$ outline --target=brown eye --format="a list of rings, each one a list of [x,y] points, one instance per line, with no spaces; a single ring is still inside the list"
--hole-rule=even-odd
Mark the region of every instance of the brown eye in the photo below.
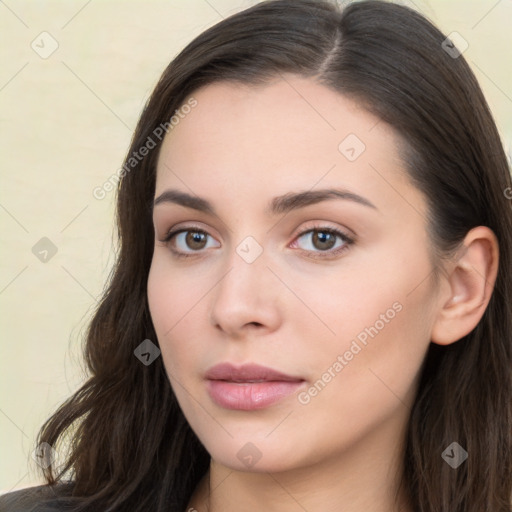
[[[327,250],[332,249],[336,242],[336,237],[333,233],[325,231],[317,231],[313,232],[312,241],[313,245],[320,250]]]
[[[302,232],[293,243],[293,247],[300,246],[299,241],[304,238],[307,242],[302,244],[302,248],[305,252],[310,253],[309,256],[313,258],[325,258],[334,257],[345,251],[354,243],[353,239],[342,232],[333,228],[325,227],[318,227]]]
[[[198,229],[192,229],[182,228],[168,234],[162,241],[170,246],[171,251],[177,256],[180,257],[194,256],[203,252],[203,249],[208,248],[209,239],[214,240],[209,234],[202,230]]]
[[[188,231],[186,233],[185,242],[186,246],[192,249],[197,250],[203,249],[205,245],[208,234],[201,232]]]

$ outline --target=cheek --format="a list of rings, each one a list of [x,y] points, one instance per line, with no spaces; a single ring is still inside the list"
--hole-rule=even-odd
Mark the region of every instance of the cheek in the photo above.
[[[410,409],[414,401],[417,385],[417,380],[430,342],[429,333],[431,321],[431,315],[429,311],[429,291],[426,283],[409,295],[405,290],[393,290],[370,297],[364,310],[355,307],[350,311],[353,321],[346,330],[346,335],[338,346],[331,346],[329,356],[321,358],[324,370],[332,365],[340,354],[343,359],[343,368],[338,375],[333,386],[318,402],[318,407],[328,409],[330,404],[339,404],[334,413],[342,421],[347,410],[354,412],[354,417],[360,416],[360,424],[371,423],[378,417],[383,418],[395,413],[396,407]],[[344,327],[340,323],[340,330]]]
[[[339,272],[319,277],[294,279],[294,293],[304,301],[312,314],[306,315],[307,312],[303,305],[295,311],[297,321],[310,326],[317,334],[310,339],[322,337],[327,344],[322,345],[338,350],[358,336],[362,342],[371,337],[369,330],[381,339],[384,333],[407,327],[409,322],[424,321],[425,315],[419,315],[429,298],[429,291],[421,283],[429,273],[429,267],[426,261],[417,267],[406,262],[391,251],[384,254],[377,254],[371,259],[361,260]]]
[[[167,324],[165,320],[169,313],[171,314],[175,310],[172,298],[173,294],[167,292],[167,282],[165,275],[160,266],[156,263],[154,258],[151,266],[148,278],[147,289],[148,301],[151,318],[156,331],[159,336],[164,329],[164,323]]]
[[[408,400],[430,342],[430,331],[434,318],[432,305],[435,296],[430,275],[430,263],[426,254],[412,251],[400,253],[386,248],[375,260],[362,262],[360,267],[351,269],[330,284],[329,294],[325,294],[325,287],[304,283],[300,293],[308,298],[308,303],[329,328],[331,334],[318,322],[304,323],[302,330],[302,359],[312,380],[316,382],[320,379],[319,389],[326,380],[330,389],[320,401],[325,406],[327,401],[339,402],[339,394],[351,389],[351,396],[346,398],[348,407],[357,407],[357,403],[379,407],[379,401],[386,397],[396,401],[395,394]],[[335,374],[336,378],[330,377],[329,373]]]
[[[169,376],[174,375],[179,365],[180,353],[176,350],[180,346],[172,347],[170,341],[179,325],[179,320],[184,314],[184,301],[182,296],[177,292],[180,288],[178,282],[169,277],[168,272],[158,258],[154,258],[149,274],[148,279],[147,291],[149,308],[151,317],[159,343],[165,368]]]
[[[154,326],[158,334],[168,334],[180,320],[186,316],[198,299],[199,292],[198,287],[191,284],[189,274],[185,272],[180,272],[173,270],[172,266],[167,263],[165,254],[157,254],[155,250],[155,255],[153,259],[148,278],[147,289],[149,307]],[[159,253],[163,249],[158,249]]]
[[[165,256],[158,255],[154,259],[148,276],[147,291],[150,314],[158,339],[164,364],[169,377],[175,376],[181,381],[180,374],[186,374],[186,380],[191,375],[190,368],[194,363],[193,358],[201,349],[197,344],[202,338],[193,334],[204,327],[204,322],[198,327],[197,318],[206,316],[204,296],[210,287],[202,279],[191,281],[190,273],[175,271],[165,260]]]
[[[296,411],[296,420],[304,424],[315,423],[317,432],[323,432],[319,444],[318,451],[328,453],[335,446],[342,446],[385,424],[407,416],[414,402],[419,372],[429,344],[428,329],[429,322],[425,318],[426,289],[419,289],[407,297],[407,292],[393,289],[367,296],[366,302],[354,304],[344,301],[345,311],[338,311],[336,327],[337,336],[323,336],[312,351],[311,344],[305,344],[300,358],[307,365],[309,374],[309,388],[296,398],[300,406]],[[313,334],[304,333],[306,339]]]

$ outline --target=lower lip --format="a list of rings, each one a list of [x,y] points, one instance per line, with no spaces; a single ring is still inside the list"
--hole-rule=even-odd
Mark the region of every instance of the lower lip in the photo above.
[[[207,386],[208,393],[213,401],[218,405],[226,409],[241,410],[255,410],[265,408],[294,393],[303,383],[303,381],[274,381],[250,383],[238,383],[229,381],[213,380],[209,380]]]

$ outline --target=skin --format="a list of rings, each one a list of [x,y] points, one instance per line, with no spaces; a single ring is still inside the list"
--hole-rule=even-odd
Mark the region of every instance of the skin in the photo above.
[[[201,511],[261,510],[286,512],[310,510],[355,512],[370,511],[411,510],[404,495],[399,495],[400,508],[393,507],[406,425],[416,392],[421,366],[430,343],[451,344],[472,330],[485,310],[497,274],[497,242],[491,230],[480,226],[469,233],[459,255],[445,262],[440,282],[434,282],[424,195],[410,183],[398,150],[399,135],[349,99],[312,80],[286,74],[262,87],[217,82],[194,92],[198,105],[166,136],[158,160],[155,197],[172,188],[208,199],[217,211],[215,216],[168,202],[154,206],[155,247],[148,283],[149,306],[168,377],[189,424],[212,456],[211,468],[190,500],[189,507]],[[306,380],[298,392],[267,408],[253,411],[226,410],[210,400],[203,375],[208,368],[225,360],[234,364],[257,363]],[[330,199],[276,216],[264,211],[270,199],[289,192],[342,187],[371,201],[376,209],[345,199]],[[332,366],[363,330],[374,325],[395,304],[401,307],[350,361],[337,373]],[[316,238],[322,227],[334,228],[355,238],[342,253],[329,257],[329,253],[345,243],[336,236],[336,248],[327,250]],[[205,230],[209,236],[202,244],[186,243],[184,234],[164,244],[167,231],[180,227]],[[338,148],[348,134],[355,134],[367,148],[352,162]],[[235,250],[250,235],[264,251],[250,264]],[[331,379],[307,404],[299,402],[299,392],[306,393],[331,367]],[[250,468],[236,455],[250,441],[262,457]],[[171,249],[194,254],[180,260]],[[318,232],[299,235],[318,226]]]

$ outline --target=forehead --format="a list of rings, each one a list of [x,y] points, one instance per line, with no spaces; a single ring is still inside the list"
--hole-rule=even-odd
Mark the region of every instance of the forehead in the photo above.
[[[386,133],[389,137],[393,136],[390,129],[352,100],[310,78],[306,79],[295,75],[283,75],[265,84],[254,85],[231,82],[217,82],[196,90],[191,96],[197,101],[197,105],[186,114],[181,116],[179,126],[174,127],[163,145],[172,145],[173,140],[192,137],[203,138],[204,143],[220,139],[228,133],[234,143],[244,142],[244,147],[251,146],[251,139],[271,140],[276,134],[290,142],[301,139],[314,140],[325,139],[326,147],[351,132],[363,139],[370,139],[369,134],[377,124],[381,125],[380,134]]]
[[[377,195],[384,184],[382,174],[393,170],[394,178],[409,184],[404,166],[399,156],[398,146],[399,138],[393,129],[352,100],[313,80],[290,75],[283,75],[264,85],[248,85],[230,82],[217,82],[197,90],[191,95],[198,104],[182,116],[179,123],[166,135],[160,153],[157,169],[157,191],[169,184],[185,186],[206,194],[218,190],[219,184],[229,185],[248,197],[257,191],[264,192],[266,186],[286,190],[293,188],[311,188],[321,180],[321,185],[351,185]]]

